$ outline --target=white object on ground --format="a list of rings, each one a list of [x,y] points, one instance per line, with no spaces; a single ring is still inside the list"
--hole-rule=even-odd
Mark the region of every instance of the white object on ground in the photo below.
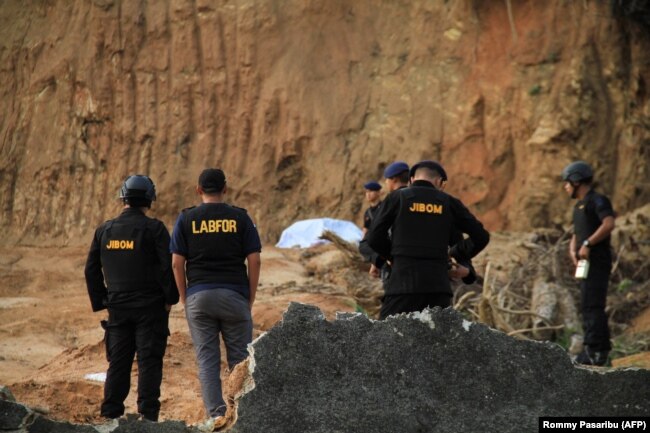
[[[350,221],[327,218],[312,219],[297,221],[283,231],[276,247],[281,248],[305,248],[329,242],[318,238],[326,231],[330,231],[348,242],[357,243],[362,239],[363,233],[360,228]]]
[[[105,372],[103,373],[90,373],[85,375],[84,378],[90,380],[99,382],[103,382],[102,383],[106,381],[106,374]]]

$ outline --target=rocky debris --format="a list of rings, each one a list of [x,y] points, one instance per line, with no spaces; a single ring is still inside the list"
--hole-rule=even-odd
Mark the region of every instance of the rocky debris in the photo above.
[[[317,307],[293,303],[285,314],[282,322],[254,342],[249,367],[253,384],[238,400],[238,419],[230,431],[240,433],[263,431],[267,433],[294,431],[325,432],[348,431],[379,432],[449,431],[515,432],[536,431],[539,416],[640,416],[650,412],[650,388],[637,386],[650,380],[650,370],[610,370],[578,368],[556,344],[517,340],[482,325],[469,322],[453,309],[436,309],[392,317],[384,321],[373,321],[360,314],[345,314],[330,323]]]

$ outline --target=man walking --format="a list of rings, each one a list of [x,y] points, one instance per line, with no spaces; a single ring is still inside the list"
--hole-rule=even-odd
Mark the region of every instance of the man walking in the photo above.
[[[171,305],[178,303],[179,296],[171,270],[171,258],[168,249],[170,239],[168,231],[161,221],[145,216],[156,196],[155,185],[148,176],[134,175],[128,177],[121,187],[120,196],[124,204],[124,209],[118,217],[104,223],[96,229],[85,266],[86,283],[93,311],[108,309],[108,320],[101,323],[104,328],[107,357],[109,363],[104,390],[104,399],[101,406],[101,416],[113,419],[124,415],[124,401],[129,393],[132,364],[136,353],[138,365],[138,411],[144,419],[157,422],[160,409],[160,387],[162,379],[163,361],[169,333],[168,320]]]
[[[584,349],[576,358],[576,362],[587,365],[606,365],[611,347],[608,320],[605,310],[608,286],[612,265],[612,257],[610,243],[610,235],[615,225],[615,214],[610,201],[607,197],[596,192],[592,189],[593,169],[585,161],[575,161],[565,167],[562,173],[565,190],[570,197],[577,200],[573,212],[574,234],[569,243],[569,254],[576,267],[580,259],[589,261],[588,274],[580,279],[581,305],[584,333]]]
[[[451,305],[452,293],[448,275],[450,253],[457,261],[467,261],[477,254],[489,243],[489,234],[478,221],[459,200],[435,188],[434,184],[441,178],[438,164],[432,161],[423,161],[413,166],[412,186],[397,190],[388,195],[382,204],[367,237],[369,246],[392,264],[392,272],[387,282],[379,319],[398,313],[420,311],[427,307],[439,306],[444,308]],[[467,234],[469,238],[454,245],[449,253],[450,237],[454,229]]]
[[[172,265],[181,300],[185,305],[186,316],[196,354],[203,399],[207,414],[210,418],[206,424],[206,429],[219,428],[225,424],[226,403],[223,398],[220,376],[220,347],[219,334],[223,335],[229,369],[248,357],[247,346],[252,340],[253,326],[251,312],[257,289],[261,264],[260,254],[261,244],[257,229],[245,210],[226,204],[223,199],[227,191],[225,174],[221,169],[209,168],[200,174],[196,189],[203,202],[198,206],[183,210],[176,221],[170,246],[172,254]]]

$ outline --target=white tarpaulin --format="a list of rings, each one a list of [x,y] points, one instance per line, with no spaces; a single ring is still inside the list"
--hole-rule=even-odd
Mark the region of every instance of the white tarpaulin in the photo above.
[[[346,241],[350,242],[359,243],[363,236],[363,232],[353,223],[349,221],[326,218],[319,218],[315,219],[303,220],[294,223],[283,231],[279,241],[275,246],[281,248],[295,248],[293,247],[305,248],[328,242],[318,238],[326,231],[331,231]]]

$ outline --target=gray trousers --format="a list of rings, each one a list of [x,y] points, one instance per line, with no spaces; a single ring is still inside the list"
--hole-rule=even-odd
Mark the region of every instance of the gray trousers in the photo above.
[[[203,400],[208,416],[213,417],[224,415],[226,411],[226,404],[223,398],[220,376],[220,364],[221,356],[219,334],[223,335],[228,365],[231,369],[248,356],[247,346],[252,340],[252,319],[248,300],[235,291],[227,289],[213,289],[199,292],[190,296],[186,300],[185,312],[195,351],[199,372]]]

